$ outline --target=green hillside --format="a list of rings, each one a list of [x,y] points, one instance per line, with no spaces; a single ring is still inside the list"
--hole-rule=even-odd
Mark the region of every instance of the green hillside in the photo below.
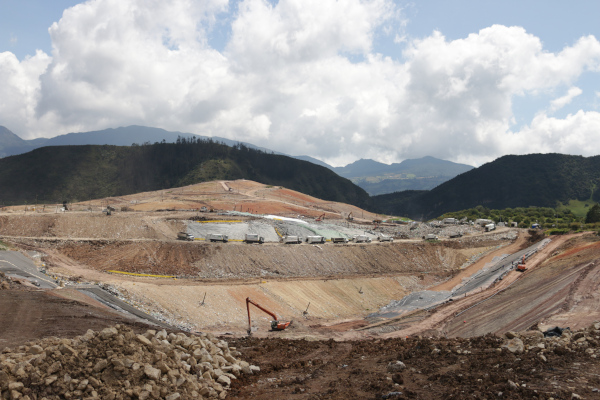
[[[469,209],[480,205],[489,209],[499,209],[534,206],[541,207],[557,207],[559,203],[566,204],[573,200],[596,202],[600,199],[600,195],[596,190],[600,182],[600,156],[588,157],[554,154],[533,154],[520,156],[505,156],[478,168],[464,173],[429,191],[415,192],[400,192],[372,197],[376,207],[382,213],[408,216],[412,218],[429,219],[453,211]]]
[[[44,202],[78,201],[176,187],[205,181],[221,179],[248,179],[267,184],[282,186],[320,198],[371,208],[368,194],[348,180],[340,177],[329,169],[307,162],[280,155],[269,154],[240,145],[231,147],[209,140],[181,139],[174,143],[161,143],[127,147],[106,145],[60,146],[43,147],[25,154],[0,159],[0,203],[5,205]]]

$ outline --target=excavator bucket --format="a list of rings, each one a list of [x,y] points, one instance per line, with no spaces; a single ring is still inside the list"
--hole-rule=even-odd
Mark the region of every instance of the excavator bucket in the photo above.
[[[293,321],[288,322],[278,321],[271,321],[271,329],[274,330],[283,330],[287,328]]]

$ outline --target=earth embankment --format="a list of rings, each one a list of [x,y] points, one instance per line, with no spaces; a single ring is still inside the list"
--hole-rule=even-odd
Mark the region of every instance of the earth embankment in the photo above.
[[[192,277],[207,279],[223,279],[319,277],[380,274],[404,274],[451,273],[467,261],[467,257],[461,250],[434,243],[353,244],[347,245],[259,245],[207,243],[192,243],[153,241],[142,242],[70,241],[52,245],[57,252],[92,269],[101,271],[116,270],[127,272]],[[48,260],[52,266],[52,256]]]

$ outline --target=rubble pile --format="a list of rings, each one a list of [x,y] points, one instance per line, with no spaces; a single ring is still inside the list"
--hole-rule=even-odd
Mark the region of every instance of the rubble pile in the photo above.
[[[542,361],[547,362],[549,354],[558,355],[563,355],[577,351],[583,351],[592,358],[598,358],[600,355],[600,322],[596,322],[585,329],[572,332],[569,328],[563,329],[557,328],[543,332],[538,329],[520,332],[514,332],[510,331],[505,334],[506,341],[502,347],[513,353],[517,354],[533,352],[538,354],[538,356]],[[551,335],[547,334],[551,331]]]
[[[225,399],[231,381],[243,374],[258,372],[259,368],[236,358],[241,354],[233,347],[229,347],[227,342],[218,339],[209,333],[196,336],[151,330],[141,335],[122,325],[116,325],[97,332],[90,330],[84,335],[71,339],[48,338],[13,349],[4,349],[0,355],[0,390],[2,399],[38,400],[69,399],[163,399],[167,400],[188,399]]]
[[[3,272],[0,271],[0,290],[9,290],[7,289],[15,288],[18,284],[17,282],[13,281],[10,277],[6,276]]]

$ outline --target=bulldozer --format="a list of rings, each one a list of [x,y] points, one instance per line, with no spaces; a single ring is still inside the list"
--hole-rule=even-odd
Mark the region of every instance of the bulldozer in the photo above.
[[[252,334],[251,325],[250,304],[252,304],[273,318],[271,322],[271,331],[281,331],[286,329],[293,321],[286,322],[278,320],[276,314],[268,310],[252,300],[248,297],[246,301],[248,316],[248,335]]]

